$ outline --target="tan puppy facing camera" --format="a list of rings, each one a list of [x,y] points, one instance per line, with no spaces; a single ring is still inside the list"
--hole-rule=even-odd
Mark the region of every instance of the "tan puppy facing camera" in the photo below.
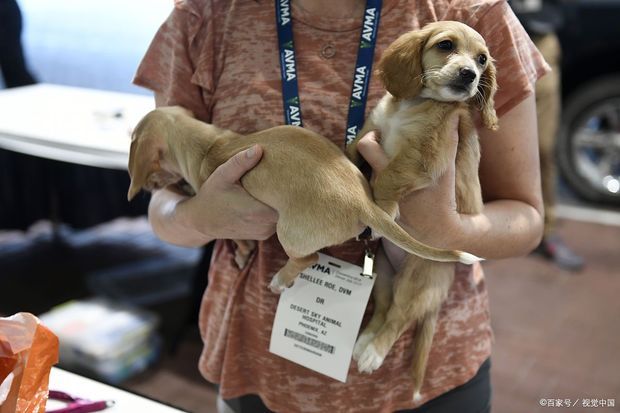
[[[179,107],[166,107],[154,110],[143,118],[133,133],[128,166],[131,182],[127,198],[132,199],[142,188],[149,190],[165,187],[185,179],[195,194],[215,169],[237,153],[258,144],[263,148],[263,157],[257,165],[243,176],[241,183],[248,193],[278,212],[277,236],[289,259],[283,268],[273,277],[270,287],[276,293],[291,285],[298,273],[318,261],[317,251],[326,247],[340,244],[356,236],[368,226],[410,253],[422,256],[427,259],[439,261],[473,263],[479,258],[463,252],[432,248],[413,239],[386,213],[373,202],[370,188],[365,178],[336,145],[325,138],[306,129],[292,126],[281,126],[248,135],[242,135],[196,120],[189,111]]]
[[[480,110],[483,124],[489,129],[496,130],[499,124],[494,109],[494,97],[497,87],[495,78],[496,70],[484,40],[476,31],[460,22],[434,22],[419,30],[406,33],[386,49],[379,63],[378,72],[388,92],[373,111],[360,134],[360,138],[370,130],[380,130],[381,144],[389,159],[387,167],[378,174],[371,184],[375,201],[394,218],[398,213],[398,201],[407,193],[431,186],[444,174],[452,162],[450,148],[454,143],[448,120],[453,116],[459,116],[459,137],[455,166],[456,206],[458,213],[469,214],[481,213],[483,206],[478,171],[480,152],[478,137],[472,115],[473,110]],[[376,306],[372,319],[357,341],[354,353],[360,371],[371,372],[379,368],[394,342],[416,321],[413,364],[414,398],[419,396],[440,308],[447,295],[454,276],[454,264],[429,261],[419,256],[409,255],[392,282],[380,276],[373,291]],[[357,140],[347,150],[348,156],[359,164],[360,158],[356,151]]]

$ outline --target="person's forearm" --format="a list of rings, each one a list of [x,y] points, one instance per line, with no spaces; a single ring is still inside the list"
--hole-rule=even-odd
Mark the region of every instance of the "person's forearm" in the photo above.
[[[542,236],[543,228],[543,218],[541,213],[532,206],[524,202],[511,200],[499,200],[485,204],[483,213],[471,216],[461,215],[463,226],[460,243],[463,249],[469,252],[488,259],[499,259],[526,255],[538,245]]]
[[[192,227],[184,215],[184,210],[180,204],[188,198],[184,196],[168,190],[164,189],[153,192],[148,211],[149,221],[156,235],[162,240],[177,245],[188,247],[199,247],[211,241],[209,237]]]
[[[483,213],[475,215],[460,215],[461,227],[458,233],[446,231],[441,240],[433,239],[428,239],[419,231],[413,231],[401,222],[400,223],[410,234],[419,240],[439,248],[445,248],[465,251],[486,259],[497,259],[513,257],[527,254],[539,243],[542,235],[543,221],[541,214],[537,209],[524,202],[509,200],[499,200],[485,204]],[[406,257],[407,253],[384,238],[383,244],[390,261],[395,268],[400,268]]]
[[[543,219],[540,212],[532,206],[524,202],[513,200],[499,200],[485,203],[483,213],[475,215],[460,215],[461,227],[460,233],[447,236],[444,247],[466,251],[487,259],[499,259],[525,255],[537,246],[541,239],[543,226]]]

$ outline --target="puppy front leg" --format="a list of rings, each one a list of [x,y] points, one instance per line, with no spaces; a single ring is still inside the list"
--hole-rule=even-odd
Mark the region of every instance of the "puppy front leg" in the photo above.
[[[411,324],[413,320],[409,314],[415,290],[413,283],[414,274],[422,260],[418,257],[409,254],[403,266],[399,270],[395,276],[392,283],[392,291],[390,303],[388,310],[385,314],[383,322],[375,333],[372,339],[366,346],[363,352],[359,355],[357,361],[359,372],[371,373],[381,366],[385,357],[388,353],[394,343],[400,336]],[[408,296],[409,303],[402,303],[402,296]]]
[[[372,184],[373,192],[373,196],[376,203],[393,218],[397,217],[399,212],[398,203],[405,194],[411,191],[420,189],[428,186],[433,182],[427,173],[416,173],[411,167],[407,168],[402,166],[408,165],[399,161],[397,156],[384,170],[379,173]]]
[[[411,324],[405,312],[392,303],[384,318],[384,322],[358,357],[357,361],[358,367],[358,371],[366,373],[371,373],[379,368],[395,342]]]

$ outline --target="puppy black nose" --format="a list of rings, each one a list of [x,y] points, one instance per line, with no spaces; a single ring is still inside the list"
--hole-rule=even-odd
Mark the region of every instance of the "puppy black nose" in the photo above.
[[[464,84],[469,84],[473,82],[476,77],[476,73],[474,71],[467,67],[462,67],[459,72],[459,76],[461,80]]]

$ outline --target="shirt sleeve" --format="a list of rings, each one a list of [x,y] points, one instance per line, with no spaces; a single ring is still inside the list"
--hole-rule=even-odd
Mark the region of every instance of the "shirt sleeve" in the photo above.
[[[197,118],[207,122],[211,121],[211,111],[213,92],[213,62],[215,54],[212,27],[203,13],[208,7],[199,8],[191,1],[175,0],[175,7],[169,16],[156,33],[139,66],[133,81],[137,85],[154,90],[157,106],[179,105],[192,111]]]
[[[495,104],[498,117],[500,117],[512,109],[535,91],[535,83],[538,79],[551,70],[506,1],[502,0],[492,3],[476,14],[478,18],[473,22],[473,28],[477,30],[485,39],[491,55],[496,60],[498,91],[495,97]]]

